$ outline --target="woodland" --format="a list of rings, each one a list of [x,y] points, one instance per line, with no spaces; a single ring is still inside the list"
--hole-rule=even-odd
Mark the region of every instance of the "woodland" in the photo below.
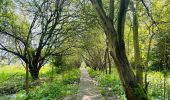
[[[170,100],[170,0],[0,0],[0,100]],[[90,98],[95,96],[91,95],[87,99],[79,98],[80,94],[84,92],[80,91],[86,82],[82,80],[84,74],[88,76],[89,75],[90,80],[89,87],[93,88],[103,97],[98,99]],[[93,92],[93,90],[89,90],[89,92]]]

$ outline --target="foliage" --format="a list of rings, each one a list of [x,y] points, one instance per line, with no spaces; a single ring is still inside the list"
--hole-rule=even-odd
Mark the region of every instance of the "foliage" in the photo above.
[[[51,82],[44,83],[44,84],[35,88],[31,89],[28,98],[26,95],[25,91],[22,91],[17,94],[17,100],[21,100],[21,99],[23,100],[27,98],[28,99],[34,100],[35,99],[56,99],[58,100],[65,97],[66,96],[73,94],[75,94],[77,91],[77,82],[78,82],[80,77],[79,70],[80,69],[72,69],[74,70],[66,71],[63,76],[58,74],[56,74],[57,79],[55,81]]]
[[[1,70],[0,73],[0,78],[1,76],[0,81],[0,94],[1,96],[4,95],[12,94],[17,92],[23,89],[24,81],[24,72],[22,67],[14,66],[1,66],[0,69]],[[13,70],[12,72],[10,71]],[[19,81],[16,81],[17,80]]]
[[[168,100],[168,99],[170,95],[169,94],[170,86],[169,82],[170,84],[170,73],[166,74],[168,75],[164,77],[164,74],[160,72],[156,71],[150,71],[148,74],[148,80],[149,84],[148,89],[148,95],[151,100],[159,99],[163,99],[164,97],[164,90],[165,92],[165,100],[167,97],[167,100]],[[164,87],[164,83],[165,81],[165,85]]]
[[[79,72],[76,68],[80,67],[82,60],[88,65],[87,69],[90,75],[98,83],[98,88],[105,97],[119,96],[120,99],[125,99],[125,95],[120,79],[117,77],[122,74],[121,81],[128,85],[129,80],[132,81],[137,81],[134,77],[138,74],[132,73],[136,70],[132,71],[129,66],[118,66],[121,65],[130,65],[123,63],[129,61],[132,68],[136,63],[134,55],[133,35],[131,34],[134,27],[132,23],[134,14],[137,18],[138,24],[140,54],[142,59],[140,62],[144,66],[146,70],[150,69],[148,73],[148,95],[151,100],[161,99],[165,97],[167,100],[170,93],[170,80],[169,76],[170,66],[170,9],[170,0],[142,0],[138,2],[137,0],[118,0],[119,1],[111,0],[92,0],[88,1],[84,0],[11,0],[0,0],[0,59],[0,63],[4,63],[7,59],[5,58],[13,58],[12,54],[19,58],[28,65],[30,72],[38,74],[40,69],[40,74],[43,85],[39,84],[41,86],[36,87],[31,85],[37,82],[30,80],[30,75],[29,77],[31,88],[30,99],[50,99],[54,98],[59,99],[66,95],[73,94],[69,92],[75,93],[77,87],[75,85],[79,79]],[[23,91],[25,82],[25,68],[18,66],[0,66],[0,96],[3,95],[14,94],[19,91],[18,95],[18,99],[25,99],[26,97],[25,91]],[[111,75],[105,75],[104,71],[107,64],[105,53],[107,47],[109,47],[109,51],[112,55],[114,59],[119,58],[116,60],[125,59],[115,63],[119,69],[119,75],[114,68]],[[132,1],[135,5],[136,9],[129,7],[121,7],[122,1],[126,1],[125,6],[128,1]],[[140,87],[132,90],[136,91],[136,94],[133,92],[129,93],[137,96],[140,92]],[[54,81],[50,83],[46,80],[50,80],[49,76],[53,76]],[[130,72],[133,72],[128,76],[132,75],[132,79],[124,77]],[[52,62],[53,65],[42,65]],[[93,8],[97,7],[97,11]],[[127,10],[123,10],[121,9],[127,8]],[[126,44],[126,48],[124,48],[124,44]],[[126,67],[126,71],[122,70]],[[127,54],[128,61],[126,58]]]
[[[164,69],[170,70],[170,52],[169,54],[170,46],[170,34],[169,36],[170,30],[167,30],[167,31],[159,33],[155,39],[157,42],[151,52],[151,60],[150,58],[151,62],[151,69],[155,70],[159,70],[162,71]]]
[[[85,68],[87,69],[91,77],[94,78],[100,75],[100,71],[95,71],[91,68],[89,67]]]
[[[28,65],[31,75],[33,79],[38,79],[39,77],[38,78],[39,71],[43,65],[47,63],[52,56],[57,56],[61,54],[67,55],[69,51],[69,49],[73,47],[76,40],[75,38],[79,32],[75,32],[79,28],[79,23],[73,23],[78,19],[74,19],[72,15],[76,12],[75,11],[69,12],[67,11],[74,5],[70,4],[70,1],[64,0],[55,1],[51,0],[46,1],[46,0],[41,1],[37,0],[32,1],[22,0],[16,0],[15,4],[16,4],[18,8],[17,7],[18,12],[14,12],[14,15],[10,15],[11,19],[7,17],[2,21],[6,21],[5,25],[4,22],[0,27],[0,36],[6,39],[0,40],[0,49],[1,51],[10,53],[16,56],[21,59],[24,63]]]
[[[87,69],[89,73],[97,83],[98,88],[101,92],[102,95],[106,98],[117,96],[122,100],[125,100],[125,94],[119,78],[115,69],[112,70],[112,72],[115,72],[110,75],[104,74],[100,71],[95,71],[88,67],[87,68]],[[170,73],[168,72],[164,79],[164,74],[160,72],[156,71],[149,71],[148,74],[148,80],[149,84],[148,89],[148,95],[150,99],[151,100],[156,100],[164,98],[164,87],[165,89],[165,98],[167,98],[168,99],[170,95],[169,96],[170,86]],[[164,86],[164,82],[165,80],[165,85],[167,86]]]
[[[66,71],[63,76],[63,83],[66,84],[72,84],[77,81],[78,81],[80,77],[80,73],[79,70],[75,69],[70,70],[72,71]]]
[[[65,55],[56,56],[52,58],[52,64],[54,67],[54,71],[59,74],[64,72],[65,71],[70,70],[75,68],[79,68],[81,63],[81,60],[79,56],[77,56],[77,53],[72,53],[74,54],[63,56]]]
[[[10,99],[13,94],[14,96],[14,98],[16,93],[25,89],[25,70],[23,66],[13,65],[14,66],[9,66],[5,65],[7,66],[0,66],[0,78],[1,76],[0,81],[0,95],[3,100],[3,98],[6,99],[4,98]],[[44,78],[44,77],[48,77],[49,75],[49,73],[48,73],[50,69],[49,65],[46,65],[45,68],[44,66],[40,72],[40,76]],[[30,75],[29,77],[29,81],[31,85],[31,87],[35,87],[33,83],[35,82],[33,80],[32,82]],[[42,81],[43,83],[43,78]]]
[[[93,77],[93,79],[97,82],[98,86],[98,88],[103,96],[107,99],[107,98],[112,97],[112,98],[116,97],[116,96],[122,100],[126,99],[125,98],[125,94],[122,85],[121,87],[121,83],[120,79],[119,79],[115,69],[113,69],[114,71],[114,73],[107,75],[109,74],[105,74],[100,71],[95,71],[88,67],[87,69],[91,77]]]
[[[58,74],[62,74],[63,72],[73,68],[75,67],[69,65],[68,63],[67,65],[66,58],[65,60],[63,56],[57,56],[52,58],[52,62],[51,63],[53,68],[53,72]]]

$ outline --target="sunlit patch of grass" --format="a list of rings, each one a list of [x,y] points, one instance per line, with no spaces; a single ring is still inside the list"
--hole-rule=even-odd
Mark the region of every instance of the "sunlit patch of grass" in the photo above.
[[[9,98],[9,96],[4,96],[6,95],[13,94],[17,92],[22,89],[23,89],[24,81],[25,70],[24,67],[20,66],[0,66],[0,96],[2,97]]]
[[[58,98],[65,97],[63,96],[70,95],[75,92],[78,87],[77,82],[74,86],[75,81],[79,80],[80,76],[80,74],[79,69],[74,69],[70,71],[65,71],[61,74],[57,74],[54,70],[53,78],[53,82],[49,79],[51,78],[52,66],[48,64],[44,66],[41,69],[39,74],[40,80],[34,81],[31,78],[30,73],[29,75],[29,79],[30,91],[32,92],[29,94],[33,96],[30,98],[34,98],[35,95],[38,98],[42,98],[46,96],[47,94],[52,93],[46,98],[52,98],[56,96]],[[23,92],[25,87],[25,68],[22,66],[4,66],[0,67],[0,98],[7,99],[11,99],[12,95],[14,94],[14,95],[19,93],[19,97],[25,96],[25,92]],[[46,91],[47,90],[49,91]]]
[[[47,64],[43,66],[42,67],[39,74],[40,78],[42,77],[46,77],[51,75],[51,73],[52,65],[48,64]]]
[[[21,66],[0,66],[0,74],[6,73],[10,75],[15,73],[22,74],[24,73],[25,68]]]
[[[23,76],[25,72],[24,71],[25,69],[23,67],[19,66],[1,66],[0,69],[0,78],[1,76],[0,80],[0,84],[6,81],[14,78]]]
[[[43,73],[47,73],[50,69],[51,71],[52,65],[48,64],[45,65],[41,68],[40,73],[45,74]]]
[[[0,92],[1,98],[3,94],[6,98],[6,96],[4,95],[13,94],[19,91],[24,89],[25,81],[25,70],[24,66],[9,66],[5,65],[7,66],[0,66]],[[45,67],[44,65],[40,71],[40,78],[43,77],[47,77],[44,79],[42,79],[42,81],[49,77],[49,76],[50,75],[46,74],[50,69],[50,65],[45,65]],[[30,74],[29,75],[29,81],[32,82],[32,80]]]

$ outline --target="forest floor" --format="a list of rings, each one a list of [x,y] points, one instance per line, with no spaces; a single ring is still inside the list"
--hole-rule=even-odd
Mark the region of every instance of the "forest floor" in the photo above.
[[[93,81],[89,75],[86,69],[84,68],[85,67],[81,68],[81,75],[79,87],[78,92],[76,99],[79,100],[103,100],[104,99],[100,93],[98,90],[97,92],[97,90],[94,83],[93,82]]]

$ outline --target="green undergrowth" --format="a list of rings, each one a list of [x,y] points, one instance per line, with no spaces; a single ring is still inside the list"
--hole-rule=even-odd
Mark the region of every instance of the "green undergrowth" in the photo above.
[[[30,89],[29,94],[29,96],[28,94],[27,96],[25,91],[21,91],[18,93],[17,94],[17,100],[23,100],[27,99],[32,100],[41,100],[39,99],[48,100],[57,100],[62,99],[67,96],[71,95],[76,94],[78,87],[78,85],[80,77],[80,73],[79,69],[73,69],[69,71],[65,71],[63,74],[54,74],[55,77],[59,77],[55,79],[53,79],[53,81],[46,82],[41,85],[36,87],[37,88]]]
[[[88,67],[87,68],[87,69],[90,75],[96,82],[97,87],[98,89],[101,93],[103,97],[105,97],[106,100],[110,98],[115,98],[116,100],[116,98],[121,100],[125,100],[125,94],[123,89],[121,85],[120,79],[119,79],[116,71],[115,68],[113,72],[111,75],[103,73],[102,71],[95,71]]]
[[[25,75],[24,70],[22,67],[16,66],[9,66],[11,67],[7,66],[1,66],[0,69],[0,95],[1,99],[4,95],[16,94],[15,93],[23,89],[24,81],[24,73]]]
[[[149,84],[148,87],[148,93],[150,100],[170,100],[170,76],[169,71],[165,77],[164,78],[164,74],[161,72],[155,71],[151,71],[149,72],[148,73],[148,79],[147,79]]]
[[[114,98],[114,96],[116,96],[121,100],[126,100],[124,91],[120,80],[117,72],[116,69],[112,68],[112,73],[111,75],[107,74],[107,76],[104,72],[100,71],[95,71],[93,70],[89,67],[87,67],[87,69],[90,75],[96,82],[97,86],[101,93],[106,99],[107,100],[109,97]],[[164,73],[156,71],[149,71],[148,73],[147,80],[149,84],[148,85],[148,94],[149,100],[170,100],[170,72],[167,72],[165,77],[164,78]]]
[[[0,66],[0,98],[4,98],[2,97],[6,98],[6,96],[15,94],[21,90],[24,90],[25,76],[25,68],[22,66],[18,66],[14,65],[16,66]],[[48,72],[50,67],[49,66],[45,66],[40,70],[40,74],[39,77],[42,78],[43,81],[45,79],[42,77],[47,77],[50,75],[46,72]],[[35,83],[32,79],[30,75],[29,78],[30,84],[34,84]]]
[[[78,85],[77,85],[79,81],[80,75],[79,69],[74,69],[67,71],[62,72],[64,73],[59,74],[55,73],[55,70],[53,76],[53,82],[51,79],[52,74],[51,73],[52,66],[50,65],[46,65],[42,67],[40,71],[39,76],[40,79],[36,81],[32,80],[31,76],[29,74],[29,83],[30,89],[29,98],[33,100],[35,100],[45,98],[49,100],[51,98],[60,98],[65,96],[66,95],[71,95],[71,94],[76,92],[77,90]],[[23,100],[27,98],[28,96],[26,95],[25,88],[25,68],[22,66],[0,66],[0,100],[15,100],[16,98],[19,100]]]

